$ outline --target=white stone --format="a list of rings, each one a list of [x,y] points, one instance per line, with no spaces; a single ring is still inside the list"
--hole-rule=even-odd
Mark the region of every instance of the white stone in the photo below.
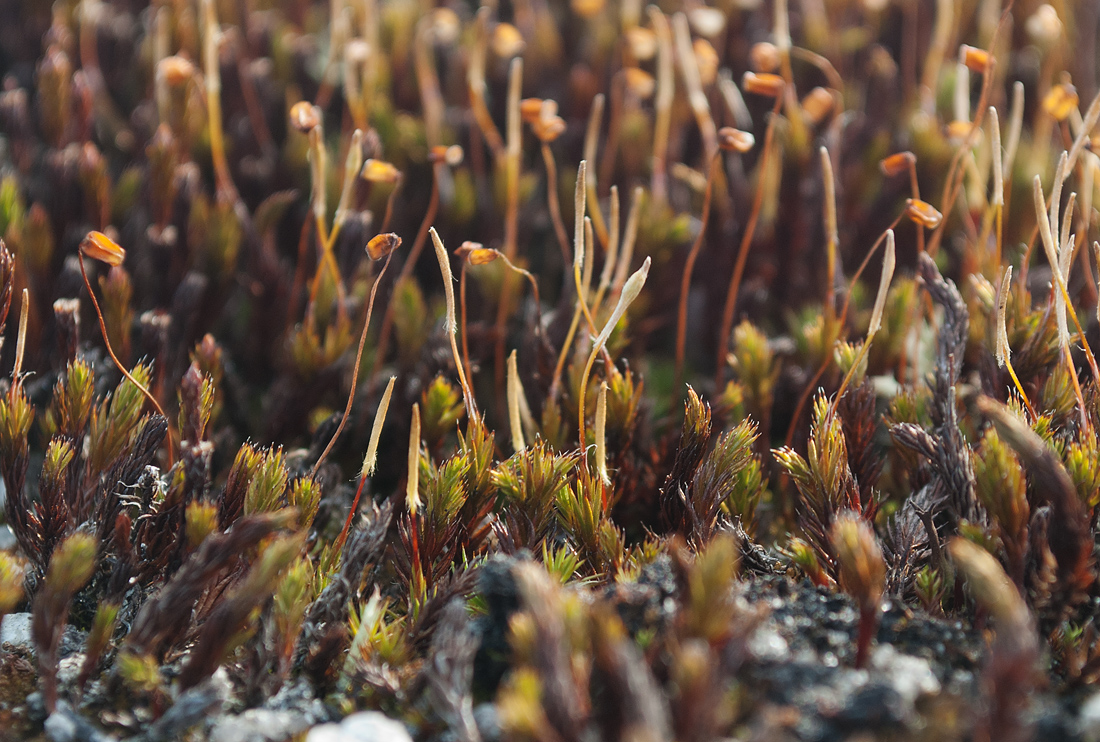
[[[210,734],[210,742],[283,742],[304,731],[309,726],[303,714],[282,710],[253,709],[236,716],[227,716],[217,722]]]
[[[30,612],[6,614],[0,622],[0,645],[9,644],[13,647],[32,648],[31,631],[31,616]]]
[[[339,724],[323,724],[311,729],[306,738],[306,742],[412,742],[412,738],[403,724],[390,718],[379,712],[369,711],[350,715]]]
[[[1100,693],[1096,693],[1087,699],[1082,705],[1079,714],[1079,732],[1084,742],[1100,742]]]
[[[871,657],[871,668],[884,674],[894,689],[908,706],[912,704],[922,695],[939,693],[941,685],[927,660],[914,656],[900,653],[889,644],[877,646]]]
[[[772,627],[764,626],[756,630],[751,636],[748,643],[748,649],[757,661],[768,661],[777,662],[787,659],[790,653],[787,641]]]

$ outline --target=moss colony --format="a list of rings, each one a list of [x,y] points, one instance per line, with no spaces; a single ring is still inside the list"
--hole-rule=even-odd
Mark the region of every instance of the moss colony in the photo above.
[[[433,740],[1002,740],[1100,738],[1097,518],[1100,501],[1100,379],[1096,257],[1100,257],[1099,6],[1087,1],[926,0],[688,0],[515,0],[478,6],[463,0],[162,0],[0,0],[0,323],[0,474],[6,491],[0,540],[0,738],[19,740]]]

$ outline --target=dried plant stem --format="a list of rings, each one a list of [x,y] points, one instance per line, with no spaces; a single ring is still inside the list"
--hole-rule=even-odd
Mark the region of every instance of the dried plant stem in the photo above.
[[[464,398],[467,416],[471,422],[478,421],[478,416],[476,402],[463,367],[463,361],[458,348],[456,336],[457,329],[453,283],[453,276],[449,262],[449,257],[443,244],[434,227],[429,230],[434,246],[444,284],[447,310],[446,320],[449,339]]]
[[[395,282],[395,287],[410,276],[428,239],[430,228],[438,212],[440,196],[439,191],[440,169],[446,165],[437,161],[433,166],[433,178],[429,202],[414,242]],[[391,295],[381,324],[372,372],[376,371],[385,360],[394,321],[395,296]]]
[[[686,345],[686,338],[688,303],[688,297],[693,270],[700,251],[705,240],[711,205],[714,181],[721,159],[716,152],[711,157],[703,200],[699,232],[688,254],[683,271],[681,281],[677,323],[674,381],[673,389],[676,394],[681,386]]]
[[[221,93],[220,69],[218,58],[218,40],[221,34],[218,24],[213,0],[201,0],[204,30],[203,53],[205,88],[209,128],[211,156],[215,172],[218,193],[228,198],[237,206],[241,201],[232,179],[226,157],[220,97]]]
[[[983,82],[974,120],[969,133],[962,145],[957,149],[949,165],[945,181],[943,198],[939,211],[945,216],[934,232],[926,250],[933,258],[937,254],[939,245],[943,238],[948,221],[947,217],[952,211],[962,185],[962,181],[966,171],[960,167],[964,156],[971,151],[980,133],[987,110],[995,76],[993,68],[995,61],[992,52],[1006,23],[1011,16],[1012,6],[1010,2],[1003,12],[987,49],[989,56],[989,66],[983,74]],[[950,4],[953,0],[938,0]]]
[[[78,259],[84,283],[87,289],[97,316],[105,346],[113,362],[126,379],[136,386],[149,401],[160,415],[166,417],[163,409],[152,393],[131,374],[117,357],[110,343],[103,315],[99,304],[86,273],[83,254],[78,251]]]
[[[836,328],[835,284],[838,241],[838,228],[835,180],[831,158],[827,149],[823,146],[819,149],[823,178],[823,220],[825,229],[827,269],[827,280],[824,311],[826,337],[831,337]]]
[[[620,240],[619,228],[620,222],[620,204],[617,186],[612,186],[609,194],[610,209],[609,232],[600,279],[592,307],[593,315],[599,315],[606,293],[611,285],[611,280],[617,263]]]
[[[467,281],[466,278],[468,262],[464,259],[460,268],[459,289],[460,323],[462,350],[462,362],[465,369],[466,376],[472,380],[473,375],[468,346],[467,319],[466,285]]]
[[[818,382],[833,361],[832,353],[826,349],[825,357],[810,381],[805,387],[797,403],[785,436],[784,446],[788,447],[792,445],[794,435],[798,422],[805,407]],[[840,314],[837,319],[838,332],[845,325],[850,306],[851,291],[858,281],[878,248],[885,241],[887,232],[895,228],[905,214],[904,210],[892,222],[872,246],[863,259],[851,279]]]
[[[367,310],[352,371],[352,377],[345,409],[337,428],[326,447],[316,461],[310,471],[310,478],[315,477],[321,465],[330,452],[343,430],[352,409],[362,356],[364,349],[378,287],[388,268],[394,251],[390,251],[387,255],[380,271],[372,285],[368,302]]]
[[[387,198],[386,207],[380,229],[378,233],[385,233],[389,232],[395,203],[404,181],[403,175],[399,173],[397,179],[391,192]]]
[[[367,451],[360,474],[360,481],[347,518],[344,526],[334,546],[337,551],[342,550],[355,515],[366,480],[373,472],[377,457],[377,451],[381,432],[392,396],[395,383],[397,376],[391,376],[378,407],[372,429]]]
[[[632,302],[637,298],[645,284],[651,264],[651,259],[647,257],[641,268],[628,279],[616,305],[600,333],[596,338],[581,376],[578,388],[578,421],[579,445],[583,451],[585,444],[585,414],[587,381],[596,358],[602,351],[607,340],[616,325]]]
[[[523,65],[521,58],[514,58],[510,67],[507,107],[507,143],[505,161],[507,204],[505,217],[503,254],[510,259],[515,258],[518,238],[519,190],[522,161],[522,121],[520,109],[520,98],[522,91]],[[501,288],[495,325],[494,368],[494,377],[496,385],[496,399],[499,403],[504,401],[505,330],[514,288],[511,274],[505,274]]]
[[[673,69],[673,47],[672,36],[666,16],[655,6],[650,5],[648,10],[652,24],[658,39],[656,110],[656,117],[652,158],[653,167],[651,191],[655,200],[663,203],[667,197],[667,153],[675,84]]]
[[[505,146],[502,138],[485,103],[485,62],[488,37],[488,22],[492,12],[491,7],[483,6],[478,11],[476,18],[477,32],[469,64],[467,78],[471,109],[476,123],[496,159],[503,157]]]
[[[1007,359],[1005,364],[1010,376],[1014,383],[1016,389],[1033,420],[1038,419],[1038,415],[1031,403],[1010,361]]]
[[[601,122],[604,105],[604,94],[597,94],[593,100],[586,131],[583,153],[585,162],[594,164],[586,178],[587,199],[591,205],[589,210],[592,217],[596,235],[602,245],[607,246],[609,238],[608,228],[604,221],[602,213],[598,207],[596,157],[597,151],[599,128]]]
[[[572,260],[571,252],[568,242],[568,237],[561,214],[560,204],[557,191],[558,187],[558,181],[556,164],[548,142],[542,142],[541,149],[547,175],[547,200],[552,222],[562,255],[564,265],[568,265]]]
[[[1056,291],[1060,292],[1068,314],[1072,320],[1085,353],[1094,379],[1100,384],[1100,374],[1095,357],[1089,345],[1073,304],[1069,296],[1065,281],[1056,257],[1051,226],[1044,217],[1043,208],[1044,201],[1038,174],[1034,179],[1035,201],[1038,223],[1038,230],[1047,249],[1048,261],[1053,258],[1052,270]],[[1076,379],[1076,370],[1070,374]]]
[[[767,127],[760,161],[753,205],[740,245],[734,271],[729,284],[718,341],[718,349],[716,361],[715,388],[721,389],[726,361],[727,349],[740,286],[756,227],[762,207],[764,194],[764,184],[773,148],[775,128],[783,101],[783,97],[777,95]]]
[[[825,77],[830,87],[837,91],[842,91],[844,87],[843,79],[832,63],[826,57],[807,49],[793,45],[790,51],[791,56],[807,62],[820,70]]]
[[[522,388],[519,381],[516,354],[514,348],[508,358],[508,377],[507,396],[511,437],[513,449],[516,453],[522,452],[526,446],[523,434],[520,407],[520,398],[522,394]]]
[[[22,368],[25,351],[26,335],[29,316],[29,289],[23,288],[21,295],[21,308],[18,326],[16,347],[11,386],[9,393],[9,399],[13,401],[21,385]]]
[[[874,337],[877,333],[881,326],[881,320],[895,266],[895,247],[894,232],[889,228],[886,232],[886,247],[884,256],[882,273],[866,337],[855,360],[842,380],[835,395],[829,410],[830,417],[835,414],[836,407],[860,365],[867,357]]]

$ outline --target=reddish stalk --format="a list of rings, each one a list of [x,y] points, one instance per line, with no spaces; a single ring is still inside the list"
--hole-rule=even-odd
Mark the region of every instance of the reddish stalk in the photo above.
[[[541,149],[547,175],[548,205],[553,225],[565,265],[568,266],[572,261],[571,251],[567,232],[561,215],[559,198],[557,193],[558,181],[555,161],[551,150],[547,142],[542,142]]]
[[[783,95],[776,97],[766,130],[753,206],[740,245],[737,260],[729,286],[719,335],[715,377],[715,390],[721,388],[730,334],[740,285],[763,202],[764,190],[763,186],[772,152],[776,122],[783,103]]]
[[[699,253],[705,240],[711,206],[714,180],[720,159],[716,152],[711,158],[702,207],[700,230],[687,257],[683,271],[681,282],[678,314],[674,382],[673,389],[676,394],[680,388],[683,377],[683,370],[686,342],[686,333],[688,302],[688,297],[693,270]]]
[[[118,369],[150,402],[161,416],[167,417],[163,409],[152,393],[131,374],[117,357],[110,343],[103,315],[98,301],[92,288],[85,269],[83,252],[78,251],[78,259],[82,276],[95,310],[107,352]]]
[[[329,442],[311,469],[309,477],[313,478],[328,455],[345,426],[352,408],[361,360],[364,349],[378,286],[381,282],[392,258],[393,251],[392,249],[386,257],[384,264],[372,286],[368,302],[368,306],[352,372],[352,379],[345,409],[338,426]]]
[[[467,267],[467,261],[463,260],[460,270],[459,293],[461,333],[462,353],[462,358],[467,378],[472,380],[473,376],[469,357],[467,327],[466,279]]]
[[[805,387],[796,407],[787,431],[784,446],[791,447],[795,430],[804,408],[817,383],[833,361],[832,354],[827,350],[825,357],[810,381]],[[864,258],[850,281],[849,286],[841,312],[837,321],[838,332],[844,326],[850,306],[851,291],[860,278],[871,258],[885,239],[886,232],[895,228],[905,214],[903,211],[880,236]]]
[[[437,215],[439,204],[439,188],[438,184],[440,176],[439,168],[444,167],[444,163],[436,162],[433,166],[433,179],[429,203],[412,247],[394,284],[395,287],[410,276],[428,238],[429,230]],[[391,294],[381,325],[372,373],[378,369],[385,359],[394,320],[394,298]]]
[[[927,252],[935,258],[947,225],[947,215],[951,213],[961,188],[965,170],[960,167],[965,153],[972,148],[981,132],[988,106],[994,77],[993,70],[995,62],[993,52],[1005,23],[1011,16],[1012,7],[1014,3],[1010,0],[1005,7],[987,50],[989,57],[989,66],[983,74],[983,82],[974,120],[967,138],[952,157],[945,182],[943,200],[939,209],[945,218],[934,232],[927,247]]]

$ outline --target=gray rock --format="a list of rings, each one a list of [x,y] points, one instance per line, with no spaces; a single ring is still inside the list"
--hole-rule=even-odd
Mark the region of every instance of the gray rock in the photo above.
[[[77,652],[61,660],[58,667],[58,678],[60,685],[65,686],[74,683],[79,675],[86,657],[85,653],[81,652]]]
[[[67,702],[62,701],[58,703],[57,710],[44,721],[44,730],[47,738],[52,742],[114,742],[114,738],[104,734],[99,731],[74,711]]]
[[[498,714],[496,706],[491,703],[482,703],[473,708],[473,715],[479,733],[485,742],[498,742],[502,737],[502,731],[500,727]]]
[[[218,720],[211,731],[209,738],[210,742],[282,742],[306,730],[310,726],[307,718],[302,714],[290,711],[259,709],[253,709],[236,716],[227,716]]]
[[[0,645],[8,644],[15,648],[21,648],[32,649],[31,632],[31,616],[30,612],[6,614],[0,622]]]
[[[780,662],[786,660],[790,655],[789,643],[770,625],[765,625],[757,629],[751,636],[748,643],[748,650],[757,662]]]
[[[887,681],[906,705],[911,705],[922,695],[940,693],[941,686],[929,662],[925,659],[900,653],[889,644],[877,646],[871,657],[871,667],[885,675]]]
[[[34,649],[31,632],[31,614],[28,612],[7,614],[0,622],[0,646],[7,644],[14,649],[25,649],[33,653]],[[86,640],[86,632],[81,631],[72,626],[66,626],[59,649],[59,658],[65,658],[83,650]]]
[[[11,529],[8,525],[5,524],[0,526],[0,551],[5,551],[14,549],[18,543]]]
[[[311,729],[306,738],[306,742],[412,742],[412,738],[405,726],[379,712],[370,711],[353,714],[347,717],[339,724],[323,724]]]
[[[1095,693],[1084,702],[1080,709],[1078,723],[1080,736],[1086,742],[1100,742],[1100,693]]]

